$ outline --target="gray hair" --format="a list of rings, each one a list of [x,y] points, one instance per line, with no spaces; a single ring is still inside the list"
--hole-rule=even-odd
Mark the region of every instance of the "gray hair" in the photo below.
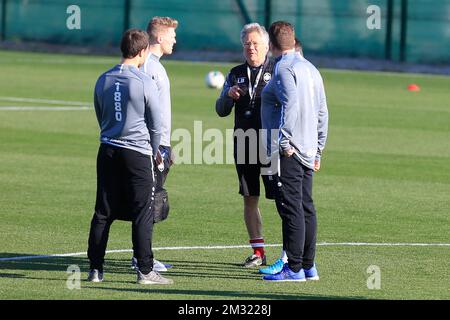
[[[246,24],[241,31],[240,36],[241,43],[244,44],[244,40],[247,35],[252,32],[256,32],[260,35],[264,42],[268,47],[269,43],[269,36],[265,28],[257,23],[249,23],[251,24]]]

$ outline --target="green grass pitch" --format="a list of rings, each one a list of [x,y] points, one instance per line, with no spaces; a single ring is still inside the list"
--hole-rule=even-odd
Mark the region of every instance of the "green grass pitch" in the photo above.
[[[450,299],[450,90],[450,78],[441,76],[321,70],[325,83],[330,115],[329,137],[320,172],[315,176],[314,194],[318,217],[318,234],[317,263],[321,278],[318,282],[296,283],[265,283],[255,270],[246,270],[238,266],[251,251],[247,248],[156,250],[156,258],[175,266],[166,274],[176,282],[170,286],[139,286],[129,266],[131,252],[111,253],[106,256],[105,281],[99,285],[85,282],[88,263],[85,255],[24,260],[0,261],[0,299],[220,299]],[[98,144],[98,129],[93,110],[48,111],[44,110],[4,110],[9,106],[59,106],[44,100],[79,101],[91,106],[93,87],[98,75],[118,62],[117,58],[0,52],[0,241],[0,258],[81,252],[85,252],[95,196],[95,161]],[[231,246],[248,244],[234,165],[184,165],[173,166],[167,182],[171,203],[169,220],[155,226],[154,247]],[[202,121],[203,130],[232,128],[233,117],[218,118],[213,106],[220,91],[206,88],[203,78],[209,70],[219,70],[226,74],[232,64],[199,63],[164,61],[171,79],[173,110],[173,129],[184,128],[193,131],[194,121]],[[281,244],[281,224],[273,202],[261,198],[265,240],[269,244]],[[131,249],[131,225],[117,220],[112,226],[108,249]],[[78,265],[82,272],[81,289],[69,290],[66,285],[69,265]],[[374,265],[380,267],[380,289],[369,289],[367,268]],[[440,246],[357,246],[353,243],[448,244]],[[280,247],[267,247],[268,262],[273,262],[279,255]],[[421,85],[421,92],[410,92],[405,89],[410,82]]]

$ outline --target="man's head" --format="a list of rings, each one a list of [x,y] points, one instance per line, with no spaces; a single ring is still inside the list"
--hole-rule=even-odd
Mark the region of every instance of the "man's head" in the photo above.
[[[157,16],[152,18],[148,24],[147,31],[149,35],[150,40],[150,44],[153,48],[155,46],[159,48],[161,55],[168,55],[172,53],[174,44],[176,43],[176,35],[175,30],[178,25],[178,21],[172,18],[168,17],[159,17]]]
[[[274,55],[280,55],[283,51],[291,50],[295,48],[295,34],[294,27],[289,22],[281,21],[277,21],[272,24],[269,29],[270,47],[271,50]]]
[[[267,54],[269,49],[269,36],[265,28],[261,26],[257,23],[251,23],[244,26],[240,33],[241,42],[243,46],[243,50],[244,56],[248,64],[252,66],[258,66],[264,63]]]
[[[147,57],[148,53],[149,42],[149,38],[148,34],[144,31],[137,29],[128,29],[123,35],[121,41],[121,47],[122,57],[125,59],[137,59],[138,65],[142,65]]]

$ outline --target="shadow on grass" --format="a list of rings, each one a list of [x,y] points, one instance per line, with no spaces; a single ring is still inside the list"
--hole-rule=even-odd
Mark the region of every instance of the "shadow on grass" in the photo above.
[[[152,294],[173,295],[173,299],[180,299],[179,295],[189,296],[194,299],[254,299],[256,300],[261,299],[284,300],[356,300],[365,299],[362,297],[350,297],[334,296],[314,295],[304,294],[300,293],[296,295],[289,294],[246,292],[235,291],[215,290],[194,290],[172,289],[159,289],[158,286],[151,285],[144,288],[143,287],[135,288],[117,288],[98,286],[92,287],[88,287],[89,289],[102,290],[113,290],[121,292],[137,293],[142,294]],[[301,286],[303,284],[297,284]]]
[[[273,284],[273,290],[271,284],[263,283],[257,271],[245,269],[240,266],[231,266],[227,264],[219,269],[220,262],[197,261],[170,260],[165,262],[174,264],[174,268],[164,274],[175,280],[175,284],[169,287],[161,288],[161,286],[140,286],[135,283],[136,276],[130,267],[130,259],[107,259],[105,266],[105,282],[98,284],[87,283],[85,276],[89,268],[89,260],[85,257],[46,257],[29,255],[28,259],[18,260],[0,260],[0,279],[4,278],[28,280],[66,281],[67,277],[67,270],[69,266],[74,265],[78,266],[83,274],[81,277],[83,289],[107,291],[111,293],[150,294],[157,299],[159,294],[166,299],[182,299],[186,297],[194,299],[261,299],[284,300],[343,300],[366,299],[362,297],[348,297],[305,294],[301,292],[293,294],[291,285],[287,284],[285,288],[289,288],[286,293],[273,292],[280,289],[280,284]],[[205,280],[225,283],[221,290],[196,289],[176,288],[180,280],[185,282],[190,279],[197,283]],[[242,281],[242,290],[225,290],[228,281],[237,281]],[[257,282],[261,283],[260,292],[251,292],[251,289],[247,290],[246,282],[250,286]],[[17,257],[26,256],[22,254],[6,253],[0,253],[0,258]],[[116,275],[129,274],[129,281]],[[128,288],[122,286],[134,286]]]
[[[15,253],[0,253],[0,259],[9,258],[14,260],[0,261],[0,267],[10,269],[6,266],[11,265],[18,266],[23,265],[24,269],[29,270],[57,270],[64,266],[68,266],[72,264],[81,265],[79,266],[89,268],[89,260],[85,257],[66,257],[58,256],[46,257],[39,255],[31,255]],[[164,259],[163,262],[172,265],[174,270],[204,269],[212,271],[218,270],[216,271],[224,272],[235,269],[237,271],[242,271],[247,272],[253,270],[257,271],[257,269],[247,269],[243,268],[241,263],[234,263],[218,261],[213,261],[209,260],[205,261],[199,260],[194,261],[190,260],[178,260]],[[129,258],[121,259],[109,259],[107,254],[105,258],[105,269],[112,269],[116,272],[121,273],[129,273],[131,269],[131,253]]]
[[[0,278],[25,278],[25,275],[21,274],[16,274],[10,273],[12,274],[6,273],[0,273]]]
[[[20,270],[29,271],[50,271],[67,272],[69,266],[73,265],[78,266],[83,274],[89,270],[89,260],[85,257],[47,257],[10,253],[0,253],[0,258],[17,258],[14,260],[0,260],[0,270],[13,270],[15,273],[3,273],[3,277],[18,278],[27,278],[32,279],[23,274],[16,273]],[[251,280],[256,279],[256,271],[252,273],[249,269],[244,269],[239,265],[234,265],[226,264],[221,267],[216,266],[217,262],[213,262],[212,265],[207,261],[187,261],[175,260],[177,261],[167,260],[166,262],[174,265],[167,274],[173,277],[208,278],[226,279]],[[106,259],[104,267],[105,275],[109,277],[114,274],[127,274],[134,275],[135,271],[131,269],[130,259]]]
[[[81,270],[89,268],[89,263],[86,258],[76,257],[43,257],[39,255],[31,255],[11,253],[0,253],[0,259],[9,258],[17,258],[13,260],[0,260],[0,270],[23,270],[27,271],[29,270],[56,271],[66,271],[70,265],[75,265],[79,266]]]

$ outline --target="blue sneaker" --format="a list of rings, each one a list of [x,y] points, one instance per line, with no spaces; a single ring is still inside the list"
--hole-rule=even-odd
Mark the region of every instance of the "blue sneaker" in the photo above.
[[[315,265],[315,264],[309,269],[304,269],[304,273],[305,273],[306,280],[319,280],[319,277],[317,269]]]
[[[273,275],[282,271],[284,263],[282,259],[277,259],[273,264],[267,267],[259,269],[259,273],[264,274]]]
[[[272,275],[267,275],[263,277],[263,280],[272,281],[278,281],[282,282],[287,281],[293,281],[302,282],[306,281],[305,274],[302,268],[299,272],[293,272],[289,267],[287,263],[283,265],[283,267],[282,271],[276,274]]]

